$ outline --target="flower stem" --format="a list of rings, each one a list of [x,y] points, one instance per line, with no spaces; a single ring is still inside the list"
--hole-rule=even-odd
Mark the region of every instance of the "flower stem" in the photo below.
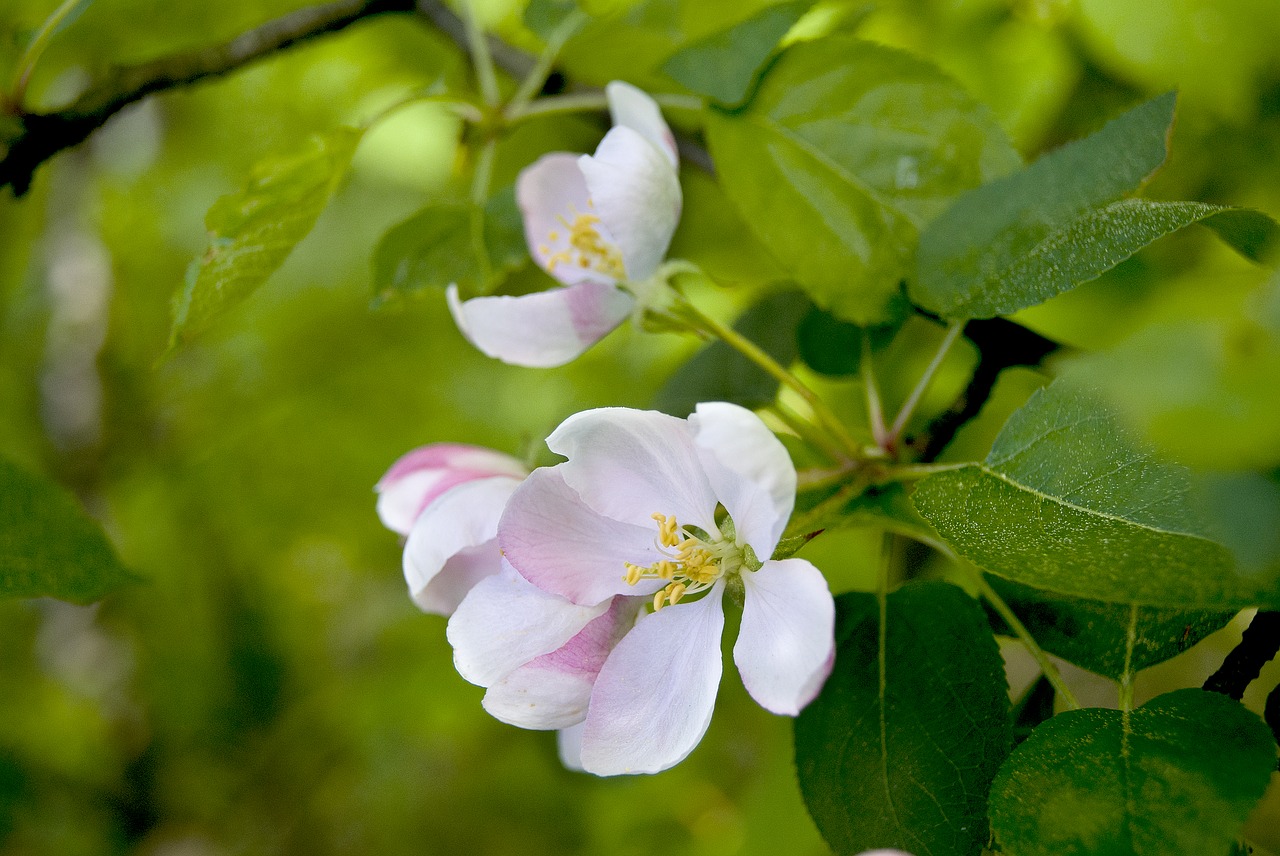
[[[943,360],[965,326],[965,321],[957,321],[950,325],[937,352],[903,405],[889,430],[888,439],[891,446],[898,442],[909,420],[923,395],[927,390]]]
[[[720,339],[743,355],[781,383],[796,392],[809,406],[821,427],[839,444],[842,461],[854,461],[864,457],[858,442],[847,432],[842,423],[815,392],[758,346],[735,330],[704,314],[685,299],[678,297],[675,311],[693,325],[695,329]]]
[[[770,411],[793,431],[806,443],[825,454],[831,461],[842,461],[845,456],[841,448],[822,432],[814,430],[812,425],[779,403],[775,403],[769,407]]]
[[[31,75],[38,61],[63,23],[80,7],[86,5],[84,0],[64,0],[52,14],[45,20],[29,43],[16,65],[14,77],[7,95],[7,106],[15,114],[20,112],[25,98]]]
[[[869,422],[874,440],[881,449],[889,450],[884,420],[883,408],[878,385],[875,377],[869,336],[864,332],[862,338],[862,350],[860,366],[866,401]]]
[[[1010,627],[1037,663],[1046,678],[1054,688],[1057,694],[1070,709],[1079,709],[1081,705],[1063,679],[1058,669],[1006,602],[985,578],[979,569],[966,563],[960,563],[968,572],[982,595]]]
[[[461,15],[465,28],[467,44],[483,100],[490,107],[495,107],[500,103],[501,97],[497,83],[495,67],[484,32],[478,22],[473,4],[474,0],[464,0],[460,5]]]
[[[789,535],[807,534],[814,531],[833,510],[842,507],[867,487],[866,478],[854,477],[833,494],[790,522],[786,530]]]
[[[508,116],[521,111],[531,102],[545,84],[552,67],[565,43],[582,28],[589,18],[575,7],[549,35],[545,48],[538,58],[534,66],[525,77],[514,95],[509,102],[506,109]]]
[[[607,101],[603,92],[587,92],[542,97],[519,106],[513,104],[506,111],[505,118],[508,125],[515,125],[534,117],[580,112],[596,111],[607,109]]]
[[[946,463],[942,464],[927,464],[885,465],[885,481],[891,481],[904,482],[924,478],[937,473],[959,469],[969,465],[965,463]]]

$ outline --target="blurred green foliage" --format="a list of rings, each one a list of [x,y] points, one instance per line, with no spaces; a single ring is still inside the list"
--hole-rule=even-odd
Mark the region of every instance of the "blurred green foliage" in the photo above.
[[[421,20],[388,14],[229,75],[143,101],[43,168],[24,199],[0,191],[0,455],[69,486],[105,529],[123,562],[147,580],[89,608],[48,600],[0,602],[0,854],[538,853],[805,854],[825,851],[795,787],[790,721],[763,713],[728,676],[710,732],[688,762],[655,777],[604,781],[562,770],[551,737],[507,728],[480,711],[480,693],[453,673],[441,619],[418,613],[404,593],[398,544],[374,517],[372,485],[399,453],[428,441],[467,440],[546,462],[540,439],[568,413],[599,404],[646,406],[694,343],[624,328],[566,369],[548,374],[483,359],[457,335],[435,291],[374,306],[371,259],[380,236],[434,199],[464,194],[458,119],[429,104],[399,113],[362,141],[351,178],[278,273],[201,337],[162,360],[186,266],[206,248],[205,212],[267,157],[301,150],[309,136],[366,120],[407,93],[467,74],[463,53]],[[886,0],[855,20],[857,33],[929,57],[989,106],[1027,160],[1171,86],[1183,91],[1168,164],[1147,195],[1249,206],[1280,216],[1280,20],[1268,0],[1182,1],[1159,15],[1139,0]],[[1107,348],[1146,328],[1130,363],[1184,348],[1214,371],[1212,347],[1170,341],[1185,324],[1211,317],[1229,332],[1248,322],[1272,331],[1275,318],[1257,316],[1262,274],[1205,234],[1183,233],[1154,246],[1094,282],[1017,316],[1026,325],[1066,344]],[[155,0],[97,0],[52,42],[33,75],[27,106],[55,108],[119,66],[225,40],[271,17],[307,5],[299,0],[169,4]],[[673,48],[716,31],[722,4],[655,0],[588,4],[632,8],[610,25],[596,22],[567,48],[562,70],[589,85],[623,74],[637,84],[676,89],[660,70]],[[718,238],[740,227],[717,185],[685,166],[686,216],[672,251],[745,288],[739,294],[706,293],[704,302],[726,314],[781,276],[756,245],[728,246]],[[542,151],[592,149],[604,120],[531,121],[497,149],[495,192]],[[865,587],[877,539],[852,529],[806,547],[840,590]],[[51,0],[10,0],[0,7],[0,81],[9,81],[24,42],[57,4]],[[917,416],[937,415],[963,388],[975,356],[959,347]],[[513,3],[485,3],[485,17],[513,42],[529,45]],[[1019,375],[995,406],[1010,413],[1039,382]],[[1202,420],[1181,432],[1160,421],[1155,438],[1177,449]],[[899,404],[914,374],[886,378],[886,404]],[[961,437],[982,457],[999,421]],[[1280,837],[1261,820],[1249,832],[1260,845],[1280,850]],[[900,340],[942,335],[918,318]],[[929,349],[897,346],[903,364],[928,358]],[[738,18],[769,4],[729,4]],[[1257,452],[1229,450],[1221,458],[1257,460]]]

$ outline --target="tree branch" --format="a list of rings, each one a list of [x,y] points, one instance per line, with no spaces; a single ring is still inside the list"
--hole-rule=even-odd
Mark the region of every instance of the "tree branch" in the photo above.
[[[226,43],[118,70],[109,80],[89,90],[67,108],[52,113],[21,113],[15,117],[23,130],[8,143],[8,151],[0,162],[0,187],[11,186],[16,196],[26,194],[38,166],[63,150],[76,146],[123,108],[151,94],[228,73],[293,45],[342,29],[365,18],[389,12],[415,12],[416,0],[338,0],[324,5],[303,9],[266,23]]]

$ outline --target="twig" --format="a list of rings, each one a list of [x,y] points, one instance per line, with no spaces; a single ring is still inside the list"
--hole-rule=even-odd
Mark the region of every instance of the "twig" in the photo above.
[[[65,109],[49,113],[20,113],[16,117],[24,131],[9,143],[8,152],[0,163],[0,188],[9,185],[19,197],[28,191],[35,169],[56,154],[79,144],[121,110],[151,94],[229,73],[285,48],[341,29],[366,18],[389,12],[412,12],[416,7],[414,0],[338,0],[329,4],[303,9],[266,23],[226,43],[119,69],[108,80],[90,90]]]

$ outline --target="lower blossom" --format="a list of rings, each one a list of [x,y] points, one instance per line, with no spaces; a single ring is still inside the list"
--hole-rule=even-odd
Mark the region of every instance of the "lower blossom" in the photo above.
[[[742,603],[742,618],[733,656],[749,694],[771,712],[793,716],[816,696],[831,669],[834,653],[834,603],[822,574],[805,559],[770,560],[793,509],[796,476],[786,450],[754,414],[734,404],[701,404],[688,421],[649,411],[607,407],[568,418],[546,441],[567,462],[535,471],[513,493],[497,529],[504,570],[478,583],[450,620],[448,633],[462,677],[487,688],[484,705],[496,718],[526,728],[561,729],[561,753],[567,764],[601,775],[657,772],[678,763],[697,745],[709,724],[722,672],[720,648],[726,595]]]
[[[498,522],[507,501],[529,471],[519,460],[489,449],[461,444],[433,444],[416,449],[399,458],[376,485],[378,514],[386,527],[407,537],[403,557],[403,569],[413,600],[425,612],[450,616],[474,585],[502,569],[496,538]]]

